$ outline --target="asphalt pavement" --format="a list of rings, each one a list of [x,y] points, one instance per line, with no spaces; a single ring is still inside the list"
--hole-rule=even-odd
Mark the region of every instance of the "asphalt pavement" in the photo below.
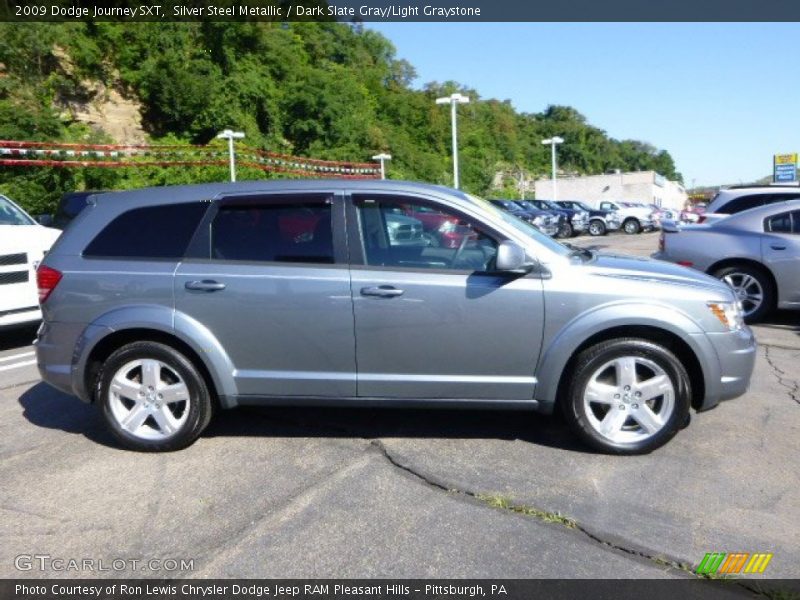
[[[224,577],[511,577],[656,578],[689,577],[706,552],[772,552],[774,556],[764,574],[748,578],[796,578],[800,573],[800,388],[800,313],[781,313],[755,330],[761,345],[749,394],[694,417],[670,444],[645,457],[614,457],[595,454],[580,446],[559,419],[522,413],[422,410],[247,408],[220,414],[197,443],[178,453],[151,455],[120,450],[106,432],[96,410],[41,383],[29,355],[35,328],[0,336],[0,577],[175,576]],[[574,243],[639,254],[654,252],[658,234],[575,239]],[[58,570],[71,560],[92,560],[90,570]]]

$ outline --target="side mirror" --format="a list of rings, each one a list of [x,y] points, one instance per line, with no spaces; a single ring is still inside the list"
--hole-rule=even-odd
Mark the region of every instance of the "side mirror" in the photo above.
[[[53,223],[53,219],[52,215],[46,214],[36,215],[35,220],[41,225],[46,227],[50,227]]]
[[[515,242],[506,240],[500,243],[497,251],[496,262],[496,271],[509,272],[523,274],[529,272],[534,266],[527,258],[526,252],[524,248]]]

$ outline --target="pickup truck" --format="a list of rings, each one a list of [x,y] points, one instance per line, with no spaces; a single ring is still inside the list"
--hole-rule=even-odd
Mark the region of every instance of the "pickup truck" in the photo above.
[[[608,201],[604,200],[599,202],[599,210],[609,210],[618,214],[622,221],[622,229],[627,234],[637,234],[643,231],[653,230],[656,226],[652,211],[649,207],[632,202],[622,201]]]

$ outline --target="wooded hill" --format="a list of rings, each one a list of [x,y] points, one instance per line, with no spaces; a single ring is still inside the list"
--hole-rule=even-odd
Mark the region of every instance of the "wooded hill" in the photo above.
[[[363,162],[382,150],[392,153],[389,177],[452,184],[449,111],[434,104],[434,98],[459,91],[470,96],[472,102],[459,108],[459,144],[462,187],[470,192],[498,196],[515,194],[514,176],[536,177],[549,174],[549,148],[541,145],[542,138],[557,134],[566,140],[559,148],[559,166],[568,172],[594,174],[613,169],[634,170],[653,169],[670,178],[681,179],[669,154],[640,141],[611,139],[572,107],[550,106],[540,113],[517,113],[508,101],[481,98],[479,92],[452,81],[426,83],[420,90],[412,86],[416,72],[385,37],[367,27],[337,23],[199,23],[129,24],[108,23],[22,24],[2,23],[0,35],[0,139],[85,142],[130,142],[126,134],[154,143],[206,144],[224,127],[245,131],[247,145],[260,149],[309,157]],[[162,184],[225,180],[228,171],[222,167],[106,169],[88,168],[0,167],[0,191],[19,201],[34,214],[49,211],[63,191],[78,189],[118,189]],[[269,177],[264,172],[243,170],[239,179]],[[498,172],[508,173],[501,190],[491,188]],[[113,99],[116,111],[102,108]]]

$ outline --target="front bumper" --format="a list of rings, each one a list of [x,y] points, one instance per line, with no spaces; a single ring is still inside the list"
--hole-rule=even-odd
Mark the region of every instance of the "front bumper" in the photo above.
[[[571,222],[574,232],[578,233],[586,231],[588,229],[589,221],[587,220],[579,221],[573,220]]]
[[[749,386],[755,363],[757,346],[754,334],[749,327],[745,327],[741,330],[733,332],[699,334],[704,335],[717,359],[716,361],[707,360],[704,366],[705,376],[705,397],[700,409],[707,409],[713,407],[721,401],[732,399],[745,394]]]
[[[609,231],[614,231],[620,229],[621,225],[621,221],[616,219],[606,219],[605,221],[606,229]]]

